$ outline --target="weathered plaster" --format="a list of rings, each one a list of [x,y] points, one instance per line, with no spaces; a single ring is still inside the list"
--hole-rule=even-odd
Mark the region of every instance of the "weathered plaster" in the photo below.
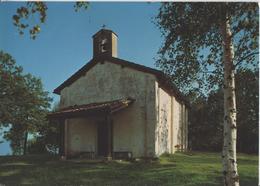
[[[67,141],[68,155],[72,155],[77,154],[81,152],[96,152],[97,137],[96,134],[97,129],[93,119],[89,118],[77,118],[75,119],[67,119]]]
[[[176,136],[175,142],[175,146],[174,144],[175,150],[180,150],[182,146],[182,135],[181,137],[182,133],[182,106],[176,99],[175,104],[176,102],[176,108],[175,106],[176,112],[175,128],[176,133],[175,138]]]
[[[188,109],[185,105],[185,148],[187,151],[188,147]]]
[[[161,88],[157,86],[157,92],[158,106],[157,104],[158,110],[157,108],[158,115],[157,113],[158,121],[156,127],[155,133],[156,139],[156,155],[159,155],[165,152],[171,152],[169,151],[170,147],[170,137],[171,139],[169,128],[170,130],[171,120],[171,96],[162,89]]]
[[[157,122],[155,130],[155,149],[156,155],[160,155],[165,152],[169,153],[173,153],[177,150],[186,150],[188,141],[188,125],[187,127],[188,120],[187,115],[188,111],[185,105],[178,100],[173,96],[170,95],[165,91],[158,86],[158,83],[156,83],[156,110]]]
[[[134,157],[153,156],[157,156],[165,152],[172,153],[182,148],[187,150],[187,136],[188,132],[187,125],[187,108],[178,100],[159,87],[158,83],[154,75],[142,72],[126,67],[107,62],[102,63],[104,64],[99,63],[90,69],[87,73],[72,84],[61,91],[61,108],[73,105],[79,105],[97,102],[102,102],[115,100],[130,97],[134,98],[136,101],[127,108],[112,115],[113,129],[112,133],[113,137],[113,151],[128,151],[132,152]],[[72,154],[82,151],[91,152],[97,152],[97,121],[101,118],[79,118],[67,120],[67,143],[66,148],[68,152]]]
[[[155,76],[151,74],[145,73],[125,67],[107,62],[103,64],[99,63],[90,69],[87,73],[72,84],[61,91],[61,108],[73,105],[79,105],[97,102],[101,102],[115,100],[128,97],[134,98],[135,102],[128,108],[112,116],[113,122],[113,151],[131,151],[135,157],[146,156],[154,156],[154,135],[156,119],[155,106]],[[80,149],[85,150],[83,146],[75,147],[73,145],[68,146],[68,150]],[[75,133],[75,129],[68,128],[73,133]],[[79,124],[83,131],[85,131],[81,125],[84,124]],[[84,135],[84,132],[79,135]]]

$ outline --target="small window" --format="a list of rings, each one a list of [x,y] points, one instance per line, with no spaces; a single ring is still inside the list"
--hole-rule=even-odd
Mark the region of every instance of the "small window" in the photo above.
[[[108,41],[105,37],[104,39],[101,39],[100,46],[100,50],[102,53],[107,52],[108,48]]]

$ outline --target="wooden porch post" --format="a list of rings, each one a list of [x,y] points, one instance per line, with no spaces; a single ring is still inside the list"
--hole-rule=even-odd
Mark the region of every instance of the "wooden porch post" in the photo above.
[[[60,134],[59,139],[59,155],[62,156],[64,155],[64,134],[65,130],[64,132],[65,122],[64,122],[65,120],[64,119],[60,119],[59,121],[58,119],[59,125]]]
[[[109,113],[106,118],[106,120],[108,127],[108,160],[111,160],[112,158],[112,123],[111,116]]]
[[[67,146],[68,142],[67,144],[68,139],[67,141],[68,135],[68,122],[65,118],[64,123],[64,155],[66,159],[68,155],[68,150]]]

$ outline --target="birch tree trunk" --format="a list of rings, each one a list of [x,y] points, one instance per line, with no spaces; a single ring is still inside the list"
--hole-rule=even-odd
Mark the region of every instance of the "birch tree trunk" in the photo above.
[[[235,79],[233,59],[234,59],[234,54],[232,40],[231,38],[232,36],[230,25],[230,17],[225,13],[226,16],[222,25],[223,46],[224,52],[224,110],[224,139],[222,160],[223,166],[224,186],[239,186],[239,178],[237,168],[236,145],[237,132],[236,121],[236,108],[235,85]]]

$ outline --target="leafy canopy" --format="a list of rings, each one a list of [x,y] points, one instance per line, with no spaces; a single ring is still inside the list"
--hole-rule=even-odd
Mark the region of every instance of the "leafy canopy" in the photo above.
[[[223,106],[223,89],[219,87],[216,91],[211,91],[208,97],[201,97],[195,101],[193,103],[189,113],[189,119],[190,123],[189,134],[190,144],[193,150],[208,151],[220,151],[222,147],[223,141],[223,113],[224,115]],[[248,69],[246,70],[238,70],[236,76],[236,86],[237,108],[237,125],[238,131],[237,140],[237,148],[238,152],[251,153],[258,153],[258,133],[259,107],[258,109],[259,101],[259,76],[258,78],[259,71],[253,71]]]
[[[22,67],[16,65],[15,60],[8,54],[0,51],[0,115],[0,127],[4,127],[11,126],[10,130],[6,132],[5,137],[10,140],[14,144],[18,144],[21,140],[23,136],[24,132],[29,132],[33,133],[39,131],[39,129],[46,125],[46,115],[48,112],[50,107],[50,103],[52,99],[48,96],[48,92],[43,90],[43,86],[40,79],[35,77],[30,74],[24,74]]]
[[[185,94],[192,90],[200,91],[203,95],[222,84],[223,76],[223,66],[222,62],[223,50],[221,30],[223,22],[224,9],[226,10],[231,18],[232,41],[234,46],[234,66],[235,70],[243,68],[256,68],[258,64],[258,35],[259,31],[258,8],[257,3],[171,3],[162,3],[156,18],[156,24],[160,29],[165,40],[159,52],[159,56],[156,65],[172,77],[173,81]]]
[[[50,105],[51,98],[48,97],[48,92],[43,90],[43,86],[40,79],[35,77],[30,74],[24,74],[22,67],[16,65],[14,59],[8,54],[0,51],[0,100],[1,103],[0,108],[0,124],[21,123],[23,120],[23,116],[28,122],[37,124],[36,118],[40,118],[43,112],[49,109]]]
[[[46,22],[48,6],[46,2],[42,2],[38,1],[36,2],[28,2],[23,6],[17,9],[16,14],[12,16],[14,26],[16,26],[18,30],[20,35],[24,35],[24,31],[28,29],[30,35],[32,39],[35,39],[38,33],[39,34],[41,30],[40,25]],[[81,9],[87,10],[86,9],[88,8],[89,4],[88,2],[75,2],[74,6],[74,10],[77,12]],[[29,23],[32,18],[34,22]]]

